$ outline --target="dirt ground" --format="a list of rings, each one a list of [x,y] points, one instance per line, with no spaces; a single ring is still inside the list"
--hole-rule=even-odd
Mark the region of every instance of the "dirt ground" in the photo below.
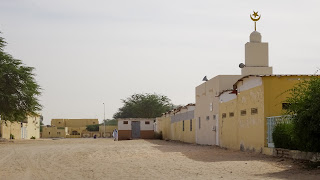
[[[18,180],[69,179],[247,179],[320,179],[320,169],[307,169],[302,167],[301,164],[288,159],[276,158],[259,154],[248,153],[223,149],[212,146],[204,146],[157,140],[139,140],[119,141],[115,142],[111,139],[60,139],[56,140],[48,139],[42,139],[40,140],[29,140],[9,142],[4,142],[0,143],[0,179],[5,180],[20,179]]]

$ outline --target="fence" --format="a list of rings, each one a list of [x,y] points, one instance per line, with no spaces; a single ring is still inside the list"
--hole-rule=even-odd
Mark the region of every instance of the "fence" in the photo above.
[[[272,139],[272,134],[274,130],[275,125],[281,122],[286,123],[291,123],[292,119],[292,116],[290,115],[285,115],[283,116],[277,116],[267,117],[267,139],[268,147],[274,147],[273,138]]]

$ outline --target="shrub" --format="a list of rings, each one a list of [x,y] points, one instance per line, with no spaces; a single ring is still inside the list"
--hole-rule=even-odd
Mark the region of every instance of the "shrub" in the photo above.
[[[295,86],[290,92],[291,97],[288,98],[287,101],[290,105],[288,108],[287,113],[288,114],[294,115],[293,121],[294,127],[294,137],[297,141],[298,149],[302,151],[316,152],[320,152],[320,102],[320,77],[313,77],[309,80],[303,81]]]
[[[15,138],[13,134],[10,134],[10,139],[15,139]]]
[[[272,135],[274,144],[276,148],[293,149],[297,149],[296,144],[296,142],[293,135],[294,128],[294,124],[289,122],[279,122],[275,127]]]
[[[30,139],[36,139],[33,135]]]
[[[87,125],[87,128],[85,128],[89,131],[99,131],[99,124],[95,124],[93,125]]]

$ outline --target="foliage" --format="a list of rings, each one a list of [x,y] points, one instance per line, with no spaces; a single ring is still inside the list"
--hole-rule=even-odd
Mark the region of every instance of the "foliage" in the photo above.
[[[14,59],[11,55],[3,51],[6,43],[2,37],[0,37],[0,101],[0,114],[2,119],[13,121],[20,121],[26,119],[26,115],[35,115],[37,111],[41,110],[41,106],[37,97],[41,94],[40,87],[37,83],[34,78],[33,67],[29,67],[24,65],[21,60]]]
[[[167,96],[155,94],[151,94],[145,93],[147,94],[135,94],[122,101],[124,105],[115,113],[113,117],[116,119],[119,118],[153,118],[161,116],[161,114],[170,110],[173,106],[174,105],[169,102],[171,101]]]
[[[30,139],[36,139],[33,135]]]
[[[65,127],[57,127],[57,129],[65,129]]]
[[[296,149],[295,141],[293,135],[293,127],[294,129],[293,123],[289,122],[281,122],[277,124],[276,125],[272,135],[274,144],[276,148],[292,149]]]
[[[105,125],[108,126],[117,126],[118,121],[115,119],[110,119],[112,120],[108,119],[105,121]],[[103,122],[102,125],[104,125]]]
[[[86,129],[89,131],[99,131],[99,124],[96,124],[92,125],[87,125]]]
[[[290,91],[291,97],[288,98],[287,101],[290,105],[287,110],[287,113],[293,115],[293,120],[294,128],[293,135],[297,142],[298,149],[303,151],[316,152],[320,152],[320,102],[320,78],[316,77],[312,77],[310,80],[304,81],[298,84],[292,89]]]
[[[10,134],[10,139],[15,139],[15,138],[13,134]]]

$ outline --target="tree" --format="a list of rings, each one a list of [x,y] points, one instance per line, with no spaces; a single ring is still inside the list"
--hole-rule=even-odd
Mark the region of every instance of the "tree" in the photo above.
[[[174,105],[170,103],[171,100],[166,96],[155,94],[151,94],[145,93],[147,94],[135,94],[122,101],[124,103],[123,107],[119,108],[118,112],[115,113],[113,117],[116,119],[119,118],[153,118],[161,116],[161,114],[170,110],[173,106]]]
[[[4,48],[6,43],[2,37],[0,37],[0,111],[1,119],[5,120],[16,121],[20,121],[25,119],[29,115],[36,115],[37,111],[41,110],[42,107],[39,102],[38,98],[41,94],[40,90],[41,90],[40,86],[37,83],[34,78],[33,67],[29,67],[24,65],[21,60],[14,59],[10,54],[4,52]]]
[[[293,115],[293,122],[294,128],[293,126],[294,131],[293,132],[294,138],[297,143],[298,149],[304,151],[316,152],[320,152],[320,138],[319,140],[320,134],[320,78],[316,77],[312,77],[310,80],[304,81],[298,84],[292,89],[290,91],[291,97],[287,98],[287,102],[291,105],[288,106],[287,113]]]

